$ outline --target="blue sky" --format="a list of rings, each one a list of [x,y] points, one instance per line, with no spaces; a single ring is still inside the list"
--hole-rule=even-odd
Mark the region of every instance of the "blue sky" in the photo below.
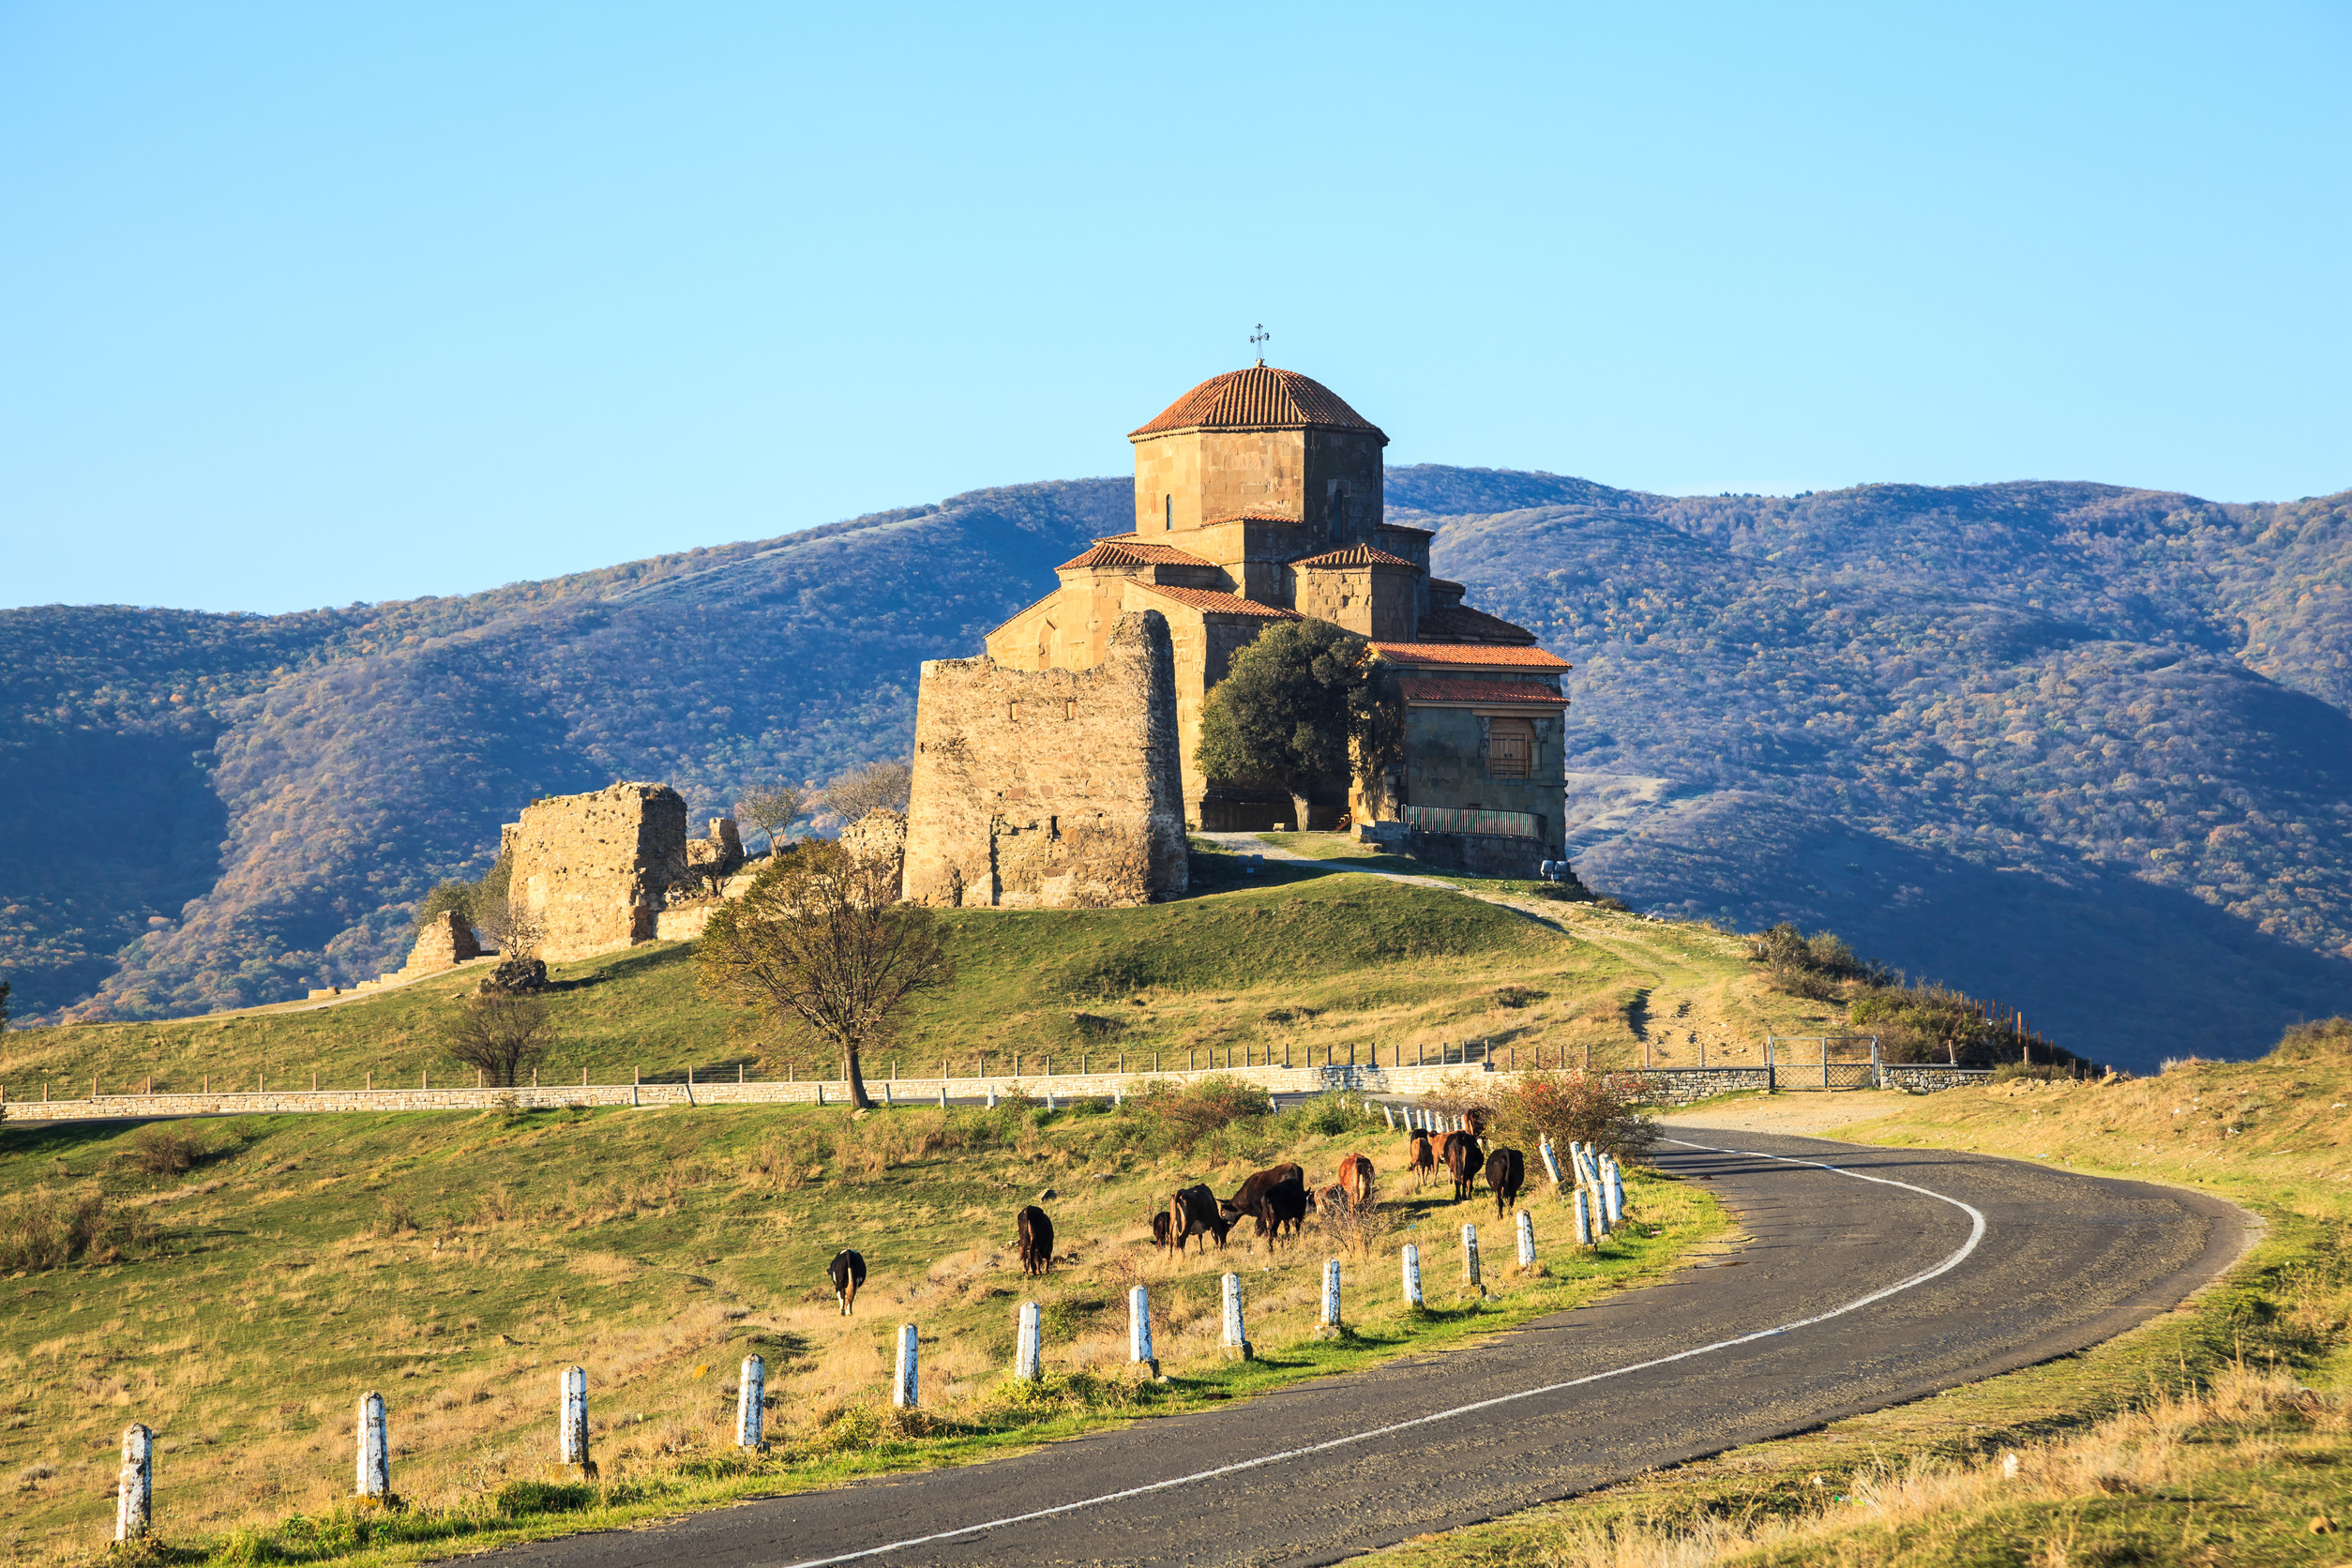
[[[1246,362],[1253,324],[1272,329],[1269,360],[1321,379],[1391,434],[1390,460],[1537,468],[1668,492],[2087,477],[2234,500],[2284,499],[2352,487],[2351,8],[2341,4],[2074,7],[928,7],[96,4],[0,6],[0,603],[124,602],[257,611],[455,592],[793,528],[992,484],[1126,472],[1125,434],[1198,380]]]

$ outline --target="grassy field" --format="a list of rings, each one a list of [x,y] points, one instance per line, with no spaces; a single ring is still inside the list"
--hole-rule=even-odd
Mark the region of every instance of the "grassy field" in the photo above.
[[[1595,1066],[1694,1061],[1703,1040],[1711,1061],[1759,1061],[1762,1033],[1826,1027],[1831,1009],[1768,991],[1741,942],[1712,930],[1523,897],[1534,884],[1449,878],[1480,897],[1276,860],[1247,875],[1233,855],[1206,848],[1196,853],[1193,896],[1146,908],[1089,912],[972,910],[942,913],[957,972],[953,987],[926,998],[898,1042],[867,1063],[871,1077],[897,1063],[908,1076],[1005,1070],[1015,1051],[1033,1073],[1045,1062],[1208,1066],[1227,1059],[1383,1050],[1486,1038],[1527,1060],[1591,1054]],[[85,1095],[94,1075],[110,1093],[151,1080],[159,1091],[254,1084],[339,1088],[451,1080],[459,1071],[438,1046],[437,1020],[479,976],[463,971],[324,1006],[294,1004],[158,1024],[85,1025],[0,1033],[0,1084],[11,1098]],[[656,1078],[837,1074],[823,1053],[787,1039],[769,1020],[701,995],[687,943],[660,943],[551,968],[561,1043],[545,1081],[627,1082],[632,1071]],[[1289,835],[1282,840],[1339,856],[1356,848],[1338,835]]]
[[[1840,1130],[1835,1136],[1879,1144],[1971,1149],[2101,1173],[2201,1186],[2262,1214],[2267,1234],[2228,1279],[2184,1306],[2089,1351],[1784,1441],[1756,1445],[1490,1525],[1410,1544],[1369,1560],[1388,1568],[1698,1568],[1704,1565],[1892,1564],[1914,1568],[2064,1568],[2127,1564],[2342,1564],[2352,1560],[2352,1059],[2317,1054],[2242,1064],[2190,1064],[2153,1078],[2075,1083],[2026,1079],[1915,1098],[1894,1115]]]
[[[1429,1349],[1649,1276],[1722,1225],[1705,1194],[1637,1177],[1634,1226],[1581,1257],[1557,1245],[1568,1224],[1555,1198],[1532,1199],[1549,1272],[1522,1278],[1488,1263],[1492,1301],[1461,1300],[1451,1237],[1463,1217],[1440,1184],[1418,1192],[1392,1174],[1374,1215],[1270,1254],[1237,1232],[1229,1251],[1178,1259],[1151,1246],[1145,1219],[1170,1190],[1200,1178],[1223,1191],[1279,1155],[1325,1179],[1352,1149],[1395,1173],[1402,1148],[1376,1117],[1335,1098],[1240,1122],[1187,1153],[1167,1146],[1167,1122],[1147,1108],[841,1111],[789,1107],[453,1116],[282,1117],[196,1125],[210,1150],[183,1176],[142,1175],[135,1131],[109,1125],[26,1125],[0,1131],[0,1239],[95,1193],[123,1223],[74,1267],[17,1269],[0,1283],[0,1485],[10,1488],[4,1545],[10,1561],[81,1560],[110,1532],[116,1440],[133,1419],[157,1431],[158,1523],[176,1560],[407,1560],[898,1469],[947,1464]],[[353,1410],[370,1387],[388,1400],[402,1514],[374,1518],[350,1512]],[[588,1369],[598,1486],[535,1490],[551,1453],[557,1369],[575,1362]],[[769,1365],[773,1454],[748,1460],[729,1448],[736,1365],[755,1350]],[[924,1416],[907,1423],[885,1408],[891,1330],[916,1321],[926,1337]],[[1047,1280],[1024,1281],[1013,1251],[1013,1214],[1047,1191],[1063,1261]],[[1242,1272],[1259,1362],[1229,1365],[1215,1350],[1217,1274]],[[1137,1378],[1125,1364],[1125,1289],[1150,1285],[1165,1385]],[[1032,1393],[1005,1380],[1020,1299],[1043,1304],[1048,1381]],[[822,1266],[845,1244],[866,1252],[872,1273],[854,1319],[838,1316]],[[1312,1338],[1320,1261],[1346,1261],[1347,1338]],[[1410,1315],[1398,1295],[1395,1249],[1407,1239],[1423,1245],[1431,1311]]]

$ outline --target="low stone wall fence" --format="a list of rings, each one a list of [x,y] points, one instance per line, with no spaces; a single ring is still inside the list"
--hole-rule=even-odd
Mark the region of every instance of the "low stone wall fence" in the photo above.
[[[77,1099],[27,1100],[0,1097],[0,1122],[52,1122],[302,1113],[364,1113],[849,1103],[845,1080],[806,1079],[531,1086],[103,1094]],[[1439,1091],[1466,1072],[1508,1083],[1522,1075],[1475,1063],[1395,1067],[1340,1064],[1307,1067],[1255,1066],[1183,1071],[867,1078],[867,1094],[878,1103],[914,1106],[937,1103],[942,1091],[957,1102],[1018,1093],[1039,1099],[1104,1099],[1142,1093],[1152,1084],[1185,1085],[1213,1078],[1240,1079],[1279,1095],[1340,1091],[1412,1097]],[[1625,1069],[1646,1080],[1650,1103],[1685,1104],[1733,1092],[1770,1090],[1776,1075],[1782,1088],[1812,1086],[1802,1070],[1758,1067]],[[1990,1071],[1950,1067],[1889,1065],[1884,1086],[1918,1093],[1983,1083]]]

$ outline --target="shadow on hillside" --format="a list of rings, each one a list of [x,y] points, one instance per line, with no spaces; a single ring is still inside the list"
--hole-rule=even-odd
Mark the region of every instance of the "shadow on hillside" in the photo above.
[[[2085,867],[2072,886],[2032,873],[1998,871],[1809,818],[1760,796],[1722,794],[1683,803],[1580,857],[1578,873],[1647,911],[1756,930],[1781,920],[1838,932],[1865,956],[2022,1010],[2032,1028],[2078,1053],[2137,1072],[2152,1071],[2166,1056],[2249,1058],[2265,1052],[2290,1023],[2352,1010],[2352,963],[2281,941],[2193,896]]]

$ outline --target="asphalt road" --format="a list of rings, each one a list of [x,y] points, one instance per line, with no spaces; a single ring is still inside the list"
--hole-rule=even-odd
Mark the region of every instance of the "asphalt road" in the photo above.
[[[1443,1354],[1315,1381],[1226,1407],[1058,1443],[1021,1457],[738,1505],[647,1530],[578,1536],[500,1553],[501,1560],[594,1568],[658,1564],[1317,1564],[1555,1500],[1637,1473],[2013,1369],[2090,1345],[2173,1304],[2232,1262],[2249,1239],[2240,1211],[2194,1194],[1952,1152],[1882,1149],[1675,1123],[1656,1163],[1711,1185],[1741,1218],[1748,1241],[1652,1287],[1621,1293]]]

